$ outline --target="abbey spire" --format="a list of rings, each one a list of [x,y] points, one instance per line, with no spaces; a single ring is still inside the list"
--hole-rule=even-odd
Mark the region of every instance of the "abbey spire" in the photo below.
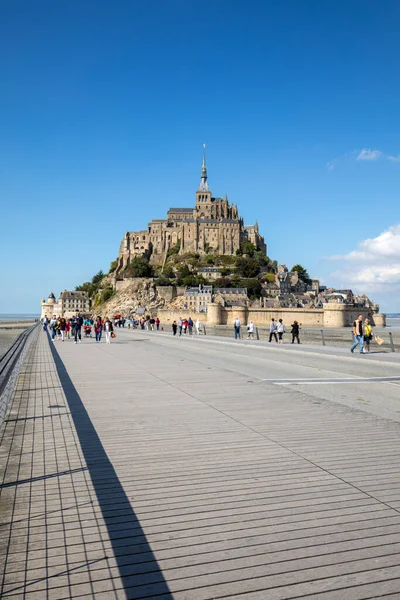
[[[207,180],[207,176],[206,157],[206,144],[203,144],[204,151],[203,152],[203,160],[201,174],[201,179],[200,184],[198,190],[200,192],[209,192],[209,188]]]

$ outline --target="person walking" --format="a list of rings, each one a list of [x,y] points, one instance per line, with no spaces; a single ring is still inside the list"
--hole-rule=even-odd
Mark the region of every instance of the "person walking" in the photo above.
[[[178,325],[179,336],[182,336],[182,331],[183,323],[182,318],[179,318],[178,322],[177,326]]]
[[[274,318],[272,318],[271,321],[269,331],[270,331],[269,336],[269,341],[271,344],[272,340],[273,336],[277,344],[278,343],[277,330],[277,324]]]
[[[56,336],[56,332],[57,332],[56,328],[57,324],[57,318],[54,314],[50,322],[51,338],[53,342]]]
[[[71,325],[70,320],[66,320],[66,330],[65,328],[66,339],[70,339],[70,335]]]
[[[176,322],[177,321],[173,321],[172,327],[173,335],[174,336],[176,336],[178,326]]]
[[[197,335],[200,335],[200,332],[201,324],[199,319],[197,319],[195,323],[195,330]]]
[[[193,318],[189,317],[188,322],[188,329],[189,335],[193,335],[193,328],[194,324],[192,319]]]
[[[279,319],[277,326],[278,342],[278,344],[283,344],[283,335],[285,332],[285,326],[282,319]]]
[[[370,352],[370,343],[373,338],[372,327],[368,319],[365,319],[364,324],[364,342],[363,353]]]
[[[83,323],[83,320],[82,315],[81,317],[79,313],[76,315],[75,322],[75,336],[74,343],[76,344],[79,338],[79,342],[80,344],[82,340],[81,335],[81,331]]]
[[[59,328],[61,336],[61,340],[63,343],[65,339],[66,325],[66,320],[65,318],[61,318],[59,324]]]
[[[101,339],[102,335],[103,327],[102,321],[100,316],[98,316],[94,324],[95,333],[96,339],[96,343],[101,343]]]
[[[157,317],[155,321],[156,329],[158,331],[159,331],[160,325],[160,319]]]
[[[113,331],[113,325],[109,318],[107,317],[106,321],[105,319],[104,327],[105,333],[106,343],[110,344]]]
[[[357,319],[353,323],[353,343],[350,350],[352,354],[359,343],[360,346],[360,354],[363,354],[364,342],[364,335],[363,318],[360,314]]]
[[[294,344],[295,340],[297,340],[297,343],[300,344],[299,333],[300,327],[297,321],[295,320],[291,326],[292,328],[291,332],[292,336],[292,342],[290,343]]]
[[[47,332],[48,320],[47,316],[45,316],[42,321],[43,325],[43,331]]]
[[[240,339],[241,337],[240,328],[241,330],[241,323],[238,317],[239,316],[236,316],[234,322],[234,339]]]
[[[252,321],[250,321],[247,326],[247,339],[254,339],[254,325]]]

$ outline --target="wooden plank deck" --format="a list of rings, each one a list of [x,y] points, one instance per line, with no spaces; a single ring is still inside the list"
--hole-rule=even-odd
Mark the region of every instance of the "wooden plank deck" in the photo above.
[[[186,343],[161,342],[142,334],[121,333],[113,345],[95,344],[92,340],[53,344],[39,331],[20,376],[11,408],[0,431],[0,541],[2,572],[1,598],[35,600],[151,598],[185,600],[207,600],[219,598],[356,600],[400,598],[400,423],[309,396],[299,391],[252,379],[235,369],[226,346],[226,368],[217,367],[203,342],[192,355]]]

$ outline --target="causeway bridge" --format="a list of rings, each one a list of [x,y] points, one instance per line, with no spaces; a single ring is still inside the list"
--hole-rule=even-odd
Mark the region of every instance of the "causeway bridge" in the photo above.
[[[2,423],[0,427],[0,524],[1,598],[31,600],[131,600],[135,599],[182,600],[238,599],[249,600],[353,600],[400,599],[400,359],[398,353],[374,352],[367,356],[350,353],[348,348],[287,345],[199,336],[174,338],[169,333],[119,329],[111,345],[84,338],[81,344],[52,342],[39,326],[30,331],[2,383]]]

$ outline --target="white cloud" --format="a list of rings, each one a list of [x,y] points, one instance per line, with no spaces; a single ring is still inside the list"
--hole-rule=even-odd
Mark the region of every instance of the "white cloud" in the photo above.
[[[345,255],[333,256],[331,259],[343,261],[343,269],[332,274],[334,278],[349,282],[350,286],[360,284],[376,290],[378,286],[390,284],[400,284],[400,223],[389,228],[374,238],[367,239],[361,242],[356,249]]]
[[[357,150],[350,152],[344,154],[327,162],[326,166],[329,171],[333,171],[339,164],[343,162],[354,161],[354,157],[358,161],[368,161],[372,162],[381,159],[387,160],[393,162],[400,163],[400,154],[396,155],[390,155],[385,153],[380,150],[376,149],[372,150],[372,149],[363,148],[362,150]]]
[[[360,152],[357,157],[357,160],[375,161],[379,159],[382,155],[383,153],[379,150],[374,150],[363,148]]]

